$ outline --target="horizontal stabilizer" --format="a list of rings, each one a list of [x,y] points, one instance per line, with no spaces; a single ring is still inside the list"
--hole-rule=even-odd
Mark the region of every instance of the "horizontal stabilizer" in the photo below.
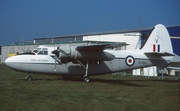
[[[145,52],[145,55],[158,56],[173,56],[175,55],[167,52]]]
[[[169,69],[180,70],[180,67],[166,67]]]
[[[179,63],[180,65],[180,56],[179,56],[176,54],[174,54],[173,59],[172,58],[171,63]]]

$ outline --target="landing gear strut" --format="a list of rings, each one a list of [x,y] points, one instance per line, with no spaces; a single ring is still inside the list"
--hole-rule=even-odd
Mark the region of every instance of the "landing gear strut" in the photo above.
[[[164,76],[166,68],[160,68],[162,69],[158,71],[161,71],[158,73],[161,73],[161,77],[157,78],[160,79],[164,80]]]
[[[88,60],[85,68],[86,71],[84,77],[83,75],[84,82],[88,83],[90,80],[88,76],[88,72],[89,62]]]
[[[179,69],[178,76],[178,77],[174,79],[176,80],[180,80],[180,71]]]
[[[87,61],[86,66],[83,65],[81,61],[77,60],[77,61],[86,71],[85,70],[85,75],[83,77],[84,82],[88,83],[90,80],[88,76],[88,71],[89,65],[89,61]]]
[[[31,81],[32,81],[32,77],[28,74],[27,73],[27,77],[25,77],[26,80]]]

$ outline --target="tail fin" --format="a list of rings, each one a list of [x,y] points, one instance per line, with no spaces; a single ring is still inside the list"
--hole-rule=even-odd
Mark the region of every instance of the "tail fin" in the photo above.
[[[163,54],[164,53],[166,55],[173,55],[173,51],[171,42],[169,34],[165,26],[161,24],[159,24],[155,26],[146,42],[145,43],[141,48],[141,51],[143,51],[147,53],[159,53]]]

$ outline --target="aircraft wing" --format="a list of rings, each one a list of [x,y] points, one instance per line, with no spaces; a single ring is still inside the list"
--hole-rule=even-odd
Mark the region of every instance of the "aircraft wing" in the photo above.
[[[84,60],[101,61],[106,61],[113,60],[115,57],[116,56],[112,54],[105,51],[102,51],[106,49],[111,49],[122,46],[126,45],[128,45],[124,42],[120,43],[109,43],[99,44],[95,43],[97,44],[92,44],[81,46],[70,46],[72,45],[66,46],[62,46],[64,45],[60,46],[57,50],[52,51],[52,53],[56,55],[59,59],[66,60]]]
[[[129,45],[124,42],[121,43],[111,43],[99,44],[95,44],[83,46],[78,46],[76,49],[76,50],[81,51],[101,51],[105,49],[112,48],[121,47],[119,46]]]
[[[102,44],[121,44],[122,46],[126,45],[130,45],[125,43],[127,42],[116,42],[104,41],[83,41],[89,43]]]
[[[95,45],[91,45],[83,46],[78,46],[76,49],[76,50],[81,51],[100,51],[111,47],[111,44],[99,44]]]

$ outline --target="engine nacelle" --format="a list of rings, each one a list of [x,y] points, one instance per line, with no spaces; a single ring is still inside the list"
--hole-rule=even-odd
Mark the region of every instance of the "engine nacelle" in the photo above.
[[[61,47],[60,45],[59,59],[71,59],[72,51],[70,50],[75,50],[75,47],[73,47],[69,45],[62,45]]]
[[[61,60],[65,60],[69,61],[78,60],[76,59],[81,60],[86,60],[101,61],[107,61],[112,60],[116,57],[115,56],[102,50],[103,51],[93,51],[79,50],[81,51],[77,50],[76,49],[77,46],[66,45],[62,45],[61,47],[60,45],[59,58]]]

